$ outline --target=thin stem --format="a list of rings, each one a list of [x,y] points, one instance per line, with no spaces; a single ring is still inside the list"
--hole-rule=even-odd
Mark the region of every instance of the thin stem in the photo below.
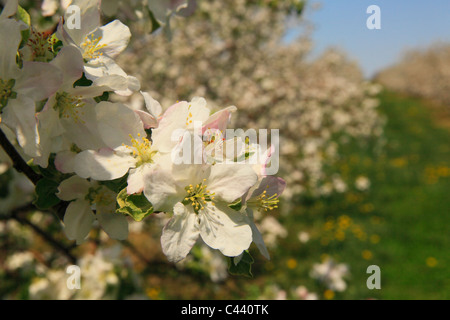
[[[31,167],[26,163],[22,157],[8,139],[3,131],[0,128],[0,144],[5,151],[11,159],[13,163],[13,167],[19,172],[24,173],[31,182],[35,185],[42,177],[31,169]]]
[[[75,256],[71,252],[71,248],[67,247],[63,245],[49,234],[47,233],[37,225],[30,221],[24,214],[32,210],[35,210],[35,207],[31,204],[27,204],[12,211],[8,216],[2,217],[0,219],[4,220],[11,219],[15,220],[21,224],[29,227],[43,238],[47,242],[52,246],[58,250],[65,256],[67,257],[72,264],[75,264],[77,260]]]

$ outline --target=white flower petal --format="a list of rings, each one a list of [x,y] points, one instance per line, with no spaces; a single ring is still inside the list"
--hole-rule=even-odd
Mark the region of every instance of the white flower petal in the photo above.
[[[252,241],[252,231],[245,216],[241,213],[234,210],[225,205],[226,204],[217,203],[213,206],[207,202],[206,208],[199,213],[200,225],[200,235],[205,243],[212,248],[220,250],[225,256],[234,257],[240,255],[243,251],[248,249]]]
[[[64,201],[69,201],[77,199],[84,199],[87,194],[88,194],[90,186],[91,186],[90,182],[77,176],[73,176],[61,182],[58,188],[58,192],[56,195],[58,198]]]
[[[143,165],[135,169],[130,169],[129,174],[127,181],[127,193],[130,194],[140,193],[144,190],[145,182],[144,177],[146,169],[149,169],[148,166]]]
[[[83,151],[76,156],[74,160],[74,170],[76,174],[83,178],[92,178],[99,181],[113,180],[122,177],[127,173],[129,169],[135,167],[136,160],[132,157],[126,154],[120,153],[116,153],[112,150],[108,149],[102,149],[97,152],[92,150]]]
[[[252,209],[247,209],[247,213],[249,217],[249,224],[252,230],[252,235],[253,241],[261,253],[266,259],[270,260],[270,255],[266,246],[263,239],[262,235],[254,222],[254,219]]]
[[[170,262],[177,262],[185,258],[196,242],[200,233],[197,215],[193,211],[189,211],[182,203],[177,203],[174,208],[174,216],[169,221],[163,229],[161,239],[162,250]]]
[[[18,0],[7,0],[6,4],[5,4],[3,9],[0,15],[0,19],[5,19],[11,17],[16,14],[18,7]]]
[[[82,74],[83,74],[84,64],[83,58],[78,48],[74,46],[64,46],[60,51],[56,57],[49,63],[54,66],[60,69],[63,75],[62,86],[69,89],[73,87],[74,82],[81,78]]]
[[[53,94],[60,88],[63,78],[62,72],[56,67],[48,63],[38,62],[32,62],[24,61],[22,71],[18,78],[14,88],[17,92],[25,95],[35,101],[39,101],[49,97]]]
[[[131,141],[130,134],[135,140],[140,136],[145,138],[146,134],[143,124],[138,115],[131,109],[124,105],[119,103],[102,102],[97,105],[96,110],[99,132],[104,142],[111,148],[115,149],[123,144],[130,145]]]
[[[6,80],[15,79],[19,73],[19,69],[16,63],[16,58],[18,47],[21,41],[20,24],[13,19],[2,19],[0,22],[0,43],[2,44],[0,52],[0,78]]]
[[[55,161],[54,163],[57,170],[63,173],[73,173],[75,169],[74,170],[75,164],[75,159],[77,155],[78,154],[70,151],[65,151],[63,152],[59,152],[56,156]]]
[[[73,202],[71,202],[67,208],[64,218],[64,230],[67,236],[71,240],[76,240],[77,244],[81,244],[85,240],[88,235],[90,231],[95,218],[88,201],[79,199]]]
[[[170,212],[173,208],[176,203],[183,200],[184,196],[183,194],[178,192],[177,188],[177,184],[173,178],[171,172],[162,169],[158,166],[153,169],[150,173],[145,176],[145,181],[144,194],[150,203],[151,202],[155,211],[159,211]]]
[[[35,102],[24,95],[18,95],[16,99],[9,99],[7,107],[3,109],[2,122],[12,130],[15,131],[17,139],[20,145],[24,150],[25,153],[31,157],[40,156],[40,151],[38,147],[39,143],[39,135],[37,129],[37,123],[35,115]]]
[[[93,34],[96,39],[100,37],[99,46],[104,45],[106,46],[100,50],[111,58],[114,58],[122,52],[124,51],[128,44],[131,37],[131,33],[128,27],[118,20],[115,20],[97,29]]]
[[[157,100],[153,99],[149,93],[140,91],[142,92],[141,93],[144,98],[146,108],[151,115],[155,118],[157,119],[162,113],[162,108],[160,104]]]
[[[81,9],[80,12],[80,29],[74,28],[68,28],[67,23],[70,20],[73,13],[69,14],[69,12],[65,13],[64,20],[67,22],[64,26],[64,32],[66,33],[63,38],[59,37],[61,39],[70,44],[75,44],[79,46],[83,43],[87,35],[93,31],[100,26],[100,1],[84,0],[74,0],[71,4],[77,6]]]
[[[257,176],[251,166],[244,164],[217,164],[212,166],[210,175],[207,180],[208,188],[218,197],[229,203],[240,197],[250,189],[257,181]]]
[[[63,118],[59,121],[65,130],[64,137],[71,144],[73,143],[82,150],[96,150],[107,147],[100,134],[98,128],[98,124],[96,120],[96,104],[92,103],[86,102],[84,106],[78,109],[78,115],[67,118]]]

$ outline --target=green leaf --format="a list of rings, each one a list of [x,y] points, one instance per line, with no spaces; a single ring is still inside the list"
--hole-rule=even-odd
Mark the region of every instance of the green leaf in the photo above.
[[[10,193],[10,189],[9,187],[14,177],[13,175],[13,171],[10,169],[8,170],[2,174],[0,174],[0,199],[8,197],[8,196]]]
[[[37,173],[41,175],[49,180],[58,181],[62,181],[72,176],[74,174],[64,174],[57,170],[55,165],[54,163],[56,156],[57,155],[53,153],[49,155],[48,166],[45,168],[43,168],[34,164],[32,160],[28,161],[28,165]]]
[[[36,207],[42,210],[50,209],[51,208],[60,202],[60,199],[55,195],[58,191],[59,182],[54,181],[46,178],[42,178],[44,179],[39,180],[36,186],[35,192],[36,198],[33,203]]]
[[[230,274],[235,275],[241,275],[246,277],[253,278],[253,276],[251,272],[251,267],[254,262],[254,260],[248,251],[244,251],[241,259],[237,264],[234,262],[234,258],[229,258],[229,262],[228,269]]]
[[[18,19],[26,24],[26,25],[31,26],[31,20],[30,16],[26,10],[22,7],[19,4],[16,14]]]
[[[117,202],[119,206],[119,209],[117,209],[117,212],[131,216],[135,221],[142,221],[146,217],[152,213],[153,213],[153,206],[146,198],[142,193],[137,194],[128,195],[125,187],[117,196]]]
[[[76,81],[73,85],[74,88],[80,86],[84,87],[91,86],[93,83],[94,82],[86,78],[85,74],[83,73],[82,77]]]
[[[161,26],[162,25],[158,22],[153,13],[151,10],[148,10],[149,15],[152,26],[151,33],[153,33],[158,30]]]
[[[94,100],[98,103],[102,102],[103,101],[108,101],[110,93],[108,91],[104,91],[102,95],[94,98]]]
[[[242,206],[242,199],[238,199],[238,200],[228,205],[230,208],[234,210],[239,212],[241,210]]]
[[[128,174],[126,174],[126,175],[120,178],[114,180],[106,181],[101,181],[100,184],[105,186],[111,190],[116,193],[118,193],[124,189],[127,185]]]
[[[51,35],[50,42],[53,43],[52,48],[53,51],[55,55],[61,50],[63,46],[63,42],[57,38],[56,33],[55,33]]]
[[[30,30],[31,26],[31,20],[30,16],[26,10],[20,6],[19,5],[16,13],[17,19],[25,23],[29,28],[21,31],[22,39],[21,43],[19,47],[20,48],[24,47],[28,40],[30,36],[31,32]]]

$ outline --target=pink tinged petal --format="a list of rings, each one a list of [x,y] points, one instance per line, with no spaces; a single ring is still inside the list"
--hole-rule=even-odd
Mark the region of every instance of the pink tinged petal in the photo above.
[[[84,63],[83,58],[78,48],[74,46],[64,46],[55,58],[55,59],[50,62],[50,64],[60,69],[63,75],[62,84],[63,87],[69,89],[73,88],[73,84],[82,77],[84,67]]]
[[[266,197],[270,197],[274,195],[276,195],[277,198],[282,194],[286,187],[286,181],[283,179],[278,177],[272,176],[265,176],[261,181],[259,186],[256,190],[252,192],[251,196],[252,198],[257,197],[263,193],[265,190],[266,192]]]
[[[100,50],[109,57],[114,58],[118,56],[127,47],[131,37],[131,33],[128,27],[118,20],[115,20],[99,28],[93,33],[95,39],[102,38],[99,42],[99,46],[104,45],[106,46]]]
[[[112,212],[97,212],[96,216],[99,223],[103,230],[108,234],[110,238],[118,240],[123,240],[127,239],[128,235],[128,221],[124,215]]]
[[[271,145],[262,156],[260,161],[261,169],[261,175],[265,176],[266,174],[267,176],[266,169],[268,166],[275,151],[275,146],[273,145]]]
[[[71,240],[76,240],[76,244],[81,244],[85,240],[89,233],[91,229],[93,223],[95,219],[95,216],[91,210],[89,202],[85,200],[79,199],[77,201],[71,202],[67,208],[64,218],[64,230],[67,236]]]
[[[145,183],[144,190],[144,194],[149,202],[151,202],[155,211],[171,212],[174,206],[178,202],[183,201],[184,197],[184,194],[178,192],[177,183],[173,178],[171,172],[163,170],[159,167],[155,167],[149,174],[146,174],[144,179]]]
[[[35,101],[39,101],[48,98],[58,90],[62,82],[63,76],[61,71],[56,67],[48,63],[36,62],[24,62],[21,74],[18,79],[14,88],[17,92],[25,95]]]
[[[205,243],[212,248],[220,250],[225,256],[234,257],[240,255],[243,251],[248,249],[252,241],[252,230],[245,216],[241,213],[230,208],[225,204],[217,203],[213,206],[207,203],[206,208],[199,213],[200,225],[200,235]]]
[[[196,124],[196,122],[200,122],[199,131],[201,131],[202,123],[208,119],[210,111],[206,106],[206,100],[202,98],[196,97],[189,103],[184,101],[171,106],[164,114],[157,127],[152,133],[152,138],[154,138],[155,146],[162,152],[171,152],[172,148],[178,142],[173,135],[177,135],[177,133],[185,129],[192,130]]]
[[[136,113],[140,118],[144,125],[145,130],[146,129],[155,128],[158,126],[158,122],[156,118],[153,117],[153,116],[146,112],[141,110],[135,110]]]
[[[215,193],[215,195],[226,202],[230,203],[240,197],[250,189],[257,181],[257,176],[251,166],[244,164],[231,164],[217,164],[212,166],[210,175],[207,180],[208,189]]]
[[[172,135],[177,132],[181,130],[186,128],[186,121],[188,114],[187,110],[188,106],[187,102],[183,101],[176,104],[172,106],[167,109],[159,123],[158,127],[152,131],[152,139],[154,143],[155,148],[162,152],[171,152],[173,147],[179,142],[174,140]]]
[[[122,144],[129,145],[131,144],[130,134],[135,140],[140,136],[145,138],[146,134],[143,124],[138,115],[131,109],[124,105],[119,103],[102,102],[97,105],[96,110],[99,132],[104,142],[110,147],[114,149],[122,145]]]
[[[74,170],[76,174],[83,178],[92,178],[99,181],[104,181],[117,179],[124,176],[128,171],[131,168],[135,167],[136,160],[132,157],[124,153],[116,154],[112,149],[102,149],[97,152],[92,150],[84,151],[78,154],[74,160],[75,165]]]
[[[77,199],[84,199],[88,193],[91,186],[90,182],[77,176],[73,176],[61,182],[58,188],[58,192],[56,195],[58,198],[64,201],[69,201]]]
[[[37,121],[35,115],[35,102],[27,97],[19,94],[16,99],[9,99],[7,107],[3,109],[2,122],[15,132],[19,144],[23,149],[25,153],[31,157],[40,156],[39,141],[39,135],[37,129]]]
[[[70,151],[65,151],[57,154],[54,162],[56,169],[62,173],[74,173],[75,167],[75,160],[77,155],[78,154]]]
[[[1,45],[0,56],[0,77],[4,80],[16,79],[20,72],[20,70],[16,63],[16,58],[18,47],[21,41],[20,24],[13,19],[4,19],[0,21],[0,41]]]
[[[231,113],[236,111],[238,109],[234,106],[233,106],[226,108],[217,112],[210,116],[204,124],[203,128],[202,129],[202,133],[203,133],[208,129],[215,129],[220,131],[225,132],[227,126],[229,122],[231,115]]]
[[[175,263],[180,261],[186,257],[196,242],[200,233],[197,215],[192,211],[188,210],[182,203],[177,203],[174,208],[174,216],[169,221],[163,229],[161,239],[162,249],[168,260]]]

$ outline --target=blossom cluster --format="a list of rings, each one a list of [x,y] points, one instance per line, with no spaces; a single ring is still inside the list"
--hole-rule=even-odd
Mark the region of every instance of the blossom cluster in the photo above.
[[[66,236],[80,244],[87,238],[95,221],[112,238],[122,240],[127,239],[129,215],[138,222],[154,212],[167,212],[171,217],[162,230],[161,246],[169,261],[178,262],[187,256],[199,237],[210,247],[229,257],[237,264],[253,241],[265,257],[269,259],[269,253],[254,222],[254,211],[269,211],[278,207],[279,198],[287,183],[282,179],[268,174],[267,169],[275,158],[275,146],[264,146],[248,140],[244,135],[229,135],[227,129],[231,116],[238,108],[232,106],[213,112],[204,98],[198,96],[186,101],[178,101],[166,109],[148,93],[141,91],[140,80],[127,74],[116,61],[128,45],[131,35],[130,29],[118,19],[102,25],[100,12],[100,1],[73,0],[72,4],[80,8],[80,28],[72,27],[69,12],[59,23],[55,33],[41,33],[34,28],[26,11],[18,5],[17,0],[9,0],[0,16],[0,38],[3,45],[0,51],[0,106],[2,130],[8,128],[30,164],[39,172],[57,171],[49,178],[47,174],[35,187],[39,201],[40,192],[57,183],[53,197],[68,203],[63,220]],[[143,109],[135,110],[123,103],[110,101],[109,96],[114,95],[125,97],[138,93],[146,103]]]
[[[399,62],[383,70],[376,75],[376,80],[388,89],[405,93],[414,96],[423,97],[442,104],[446,106],[450,106],[450,69],[449,65],[450,57],[450,45],[447,43],[437,43],[423,49],[414,49],[407,51]]]
[[[285,194],[287,198],[306,193],[319,196],[346,191],[352,183],[341,176],[334,165],[341,156],[341,147],[350,141],[362,143],[373,141],[382,142],[384,120],[378,113],[376,95],[381,88],[365,80],[357,65],[338,50],[329,50],[312,62],[307,57],[311,50],[311,42],[306,35],[289,43],[285,42],[286,26],[286,15],[283,10],[276,10],[243,0],[225,1],[199,1],[197,9],[191,18],[173,20],[173,30],[171,42],[163,37],[150,37],[141,42],[132,42],[131,49],[120,58],[131,63],[125,68],[153,85],[152,95],[163,103],[168,103],[171,99],[189,96],[194,89],[196,95],[204,96],[214,106],[219,106],[223,101],[232,102],[240,106],[239,115],[233,121],[234,126],[245,128],[280,128],[281,152],[280,167],[289,185]],[[139,101],[139,97],[132,96],[133,101]],[[149,53],[148,47],[154,48]]]
[[[126,299],[147,299],[143,292],[142,284],[142,280],[133,270],[133,263],[130,258],[121,256],[122,249],[120,245],[116,245],[109,248],[103,248],[97,251],[95,254],[91,253],[86,254],[77,261],[77,265],[80,269],[79,289],[75,290],[70,289],[66,283],[76,285],[76,281],[71,281],[71,270],[62,268],[61,263],[55,263],[50,266],[43,263],[30,251],[17,252],[9,256],[5,263],[5,269],[9,272],[15,272],[21,279],[28,279],[23,283],[27,283],[25,292],[29,299],[36,300],[84,300],[117,299],[120,293],[120,287],[125,282],[136,290],[133,295],[123,297]],[[12,295],[6,298],[16,298]]]

